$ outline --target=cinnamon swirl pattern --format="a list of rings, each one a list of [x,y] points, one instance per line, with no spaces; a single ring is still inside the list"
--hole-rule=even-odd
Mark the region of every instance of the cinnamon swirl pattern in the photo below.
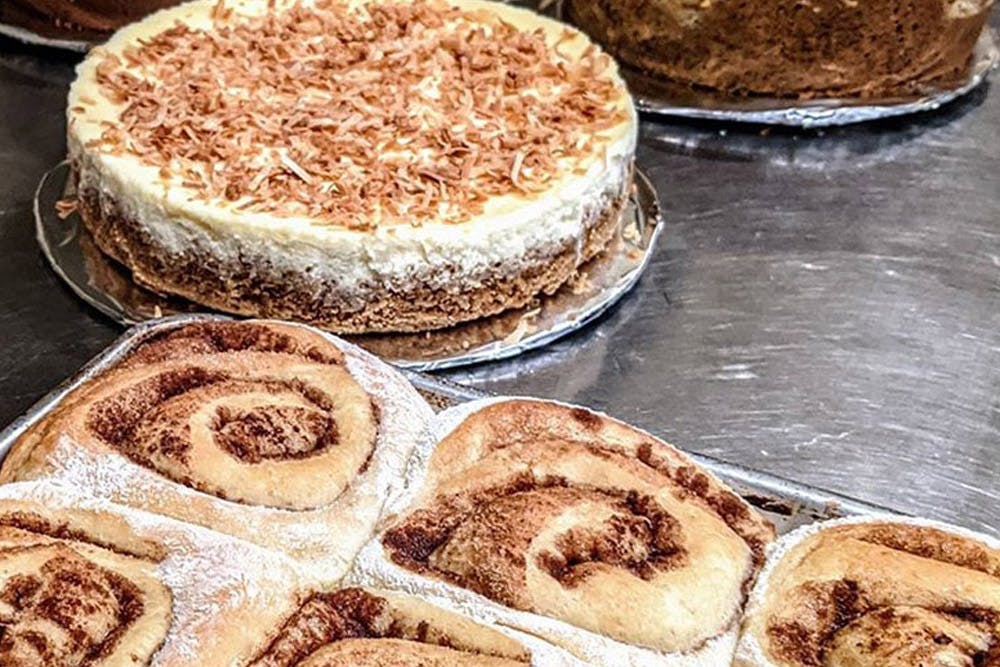
[[[483,401],[443,413],[427,464],[416,463],[408,488],[415,489],[392,504],[401,514],[359,558],[355,575],[440,596],[463,606],[479,605],[507,625],[524,628],[595,664],[729,664],[744,599],[774,532],[772,527],[731,491],[676,450],[640,431],[586,410],[536,400]]]
[[[1000,541],[924,520],[868,519],[845,520],[810,526],[789,535],[776,544],[752,597],[735,665],[745,667],[990,667],[1000,664]]]
[[[305,328],[268,322],[207,321],[167,330],[142,344],[117,367],[85,384],[16,443],[0,472],[2,482],[55,476],[114,500],[203,525],[291,553],[294,557],[327,562],[333,577],[342,572],[372,529],[393,470],[401,468],[431,410],[405,380],[370,356]]]
[[[162,643],[172,622],[172,599],[170,591],[158,578],[155,567],[165,554],[158,545],[140,540],[125,532],[115,536],[115,527],[106,518],[75,511],[56,516],[44,507],[18,501],[0,501],[0,664],[12,667],[108,667],[114,665],[147,665]],[[98,531],[92,529],[96,520],[105,522]]]
[[[331,592],[315,592],[304,596],[297,610],[284,620],[264,650],[251,661],[250,667],[465,667],[516,667],[530,664],[531,654],[517,642],[502,634],[408,596],[359,588],[349,588]]]

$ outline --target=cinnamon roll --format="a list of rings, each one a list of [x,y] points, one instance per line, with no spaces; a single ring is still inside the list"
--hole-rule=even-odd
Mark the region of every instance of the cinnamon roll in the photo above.
[[[372,529],[395,470],[401,468],[431,410],[403,378],[364,352],[302,327],[268,322],[209,321],[166,330],[143,343],[113,369],[87,382],[15,443],[0,472],[2,482],[48,476],[63,480],[112,500],[199,524],[324,565],[332,578],[341,575]]]
[[[65,486],[40,481],[0,486],[0,665],[7,667],[186,667],[191,665],[236,666],[235,656],[248,654],[257,644],[256,637],[245,629],[256,623],[273,624],[281,620],[281,605],[302,583],[284,558],[211,531],[89,497]]]
[[[249,667],[515,667],[530,664],[531,654],[518,642],[496,631],[408,596],[359,588],[347,588],[331,592],[314,592],[303,597],[297,609],[284,620],[262,651],[249,663]]]
[[[889,518],[867,518],[836,521],[800,529],[776,543],[751,599],[735,664],[741,667],[987,667],[1000,664],[1000,541],[930,521]]]
[[[720,665],[730,662],[744,600],[774,533],[774,528],[724,485],[673,448],[636,429],[585,409],[534,400],[482,400],[441,414],[433,437],[417,452],[405,492],[393,501],[391,511],[399,512],[357,560],[352,577],[442,597],[461,607],[471,607],[507,626],[521,628],[554,643],[593,664]]]
[[[101,517],[78,512],[55,513],[30,503],[0,501],[0,664],[13,667],[35,665],[62,667],[147,664],[164,640],[172,620],[171,592],[155,573],[156,564],[165,557],[160,546],[140,540],[118,525],[109,524]]]

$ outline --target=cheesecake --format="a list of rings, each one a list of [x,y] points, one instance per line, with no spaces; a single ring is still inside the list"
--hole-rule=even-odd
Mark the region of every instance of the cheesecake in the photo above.
[[[908,97],[959,86],[966,81],[975,45],[986,23],[993,0],[756,0],[747,3],[730,0],[567,0],[570,18],[625,64],[664,81],[734,96],[756,95],[797,98],[835,97],[876,98]]]
[[[282,1],[278,0],[197,0],[158,12],[123,29],[81,62],[68,99],[68,143],[82,221],[100,250],[125,266],[140,285],[230,313],[304,321],[338,332],[420,331],[445,327],[523,306],[541,294],[553,293],[612,240],[631,189],[637,115],[613,60],[579,31],[530,11],[481,0]]]

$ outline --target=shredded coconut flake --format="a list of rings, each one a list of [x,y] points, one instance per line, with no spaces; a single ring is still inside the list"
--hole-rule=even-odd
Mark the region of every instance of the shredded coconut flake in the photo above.
[[[565,37],[548,41],[543,30],[524,31],[488,12],[463,10],[435,0],[417,0],[412,3],[370,3],[351,9],[338,0],[321,0],[247,17],[220,0],[213,9],[211,31],[179,23],[120,52],[98,52],[97,80],[104,95],[121,106],[118,122],[107,125],[90,147],[115,154],[130,153],[193,191],[197,200],[231,202],[236,209],[280,215],[302,215],[330,224],[363,229],[387,223],[461,222],[481,212],[491,196],[545,191],[558,177],[575,172],[610,139],[604,133],[626,120],[622,89],[609,57],[592,47],[572,58],[564,55]]]

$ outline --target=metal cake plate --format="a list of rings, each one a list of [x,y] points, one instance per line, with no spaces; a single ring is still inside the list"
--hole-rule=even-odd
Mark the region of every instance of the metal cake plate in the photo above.
[[[889,98],[821,98],[805,100],[762,96],[739,98],[669,82],[648,75],[636,69],[622,65],[621,72],[629,87],[638,108],[644,112],[678,118],[809,128],[840,126],[935,110],[969,93],[983,83],[1000,60],[997,39],[987,25],[976,44],[968,76],[961,86],[945,89],[929,89],[913,96]],[[572,24],[572,17],[563,0],[518,0],[511,3],[529,8]]]
[[[898,514],[883,507],[857,500],[707,456],[689,454],[696,462],[716,475],[773,522],[780,535],[799,527],[818,521],[849,516]],[[66,396],[89,380],[110,370],[146,339],[172,328],[190,323],[231,318],[223,315],[193,314],[174,316],[134,326],[75,374],[50,392],[0,433],[0,463],[20,435],[56,408]],[[405,375],[436,411],[468,401],[491,395],[419,372],[404,371]]]
[[[663,228],[656,191],[642,171],[636,170],[635,189],[622,217],[620,229],[606,251],[582,267],[579,276],[553,295],[540,297],[527,307],[438,331],[404,334],[384,334],[345,337],[388,361],[405,368],[428,371],[508,358],[550,343],[587,325],[623,297],[637,282],[647,264]],[[62,162],[43,177],[36,192],[34,206],[38,244],[54,270],[78,296],[104,314],[127,326],[166,315],[202,311],[206,308],[178,298],[154,293],[134,283],[127,270],[99,252],[74,212],[64,219],[57,212],[57,202],[72,194],[69,164]]]

